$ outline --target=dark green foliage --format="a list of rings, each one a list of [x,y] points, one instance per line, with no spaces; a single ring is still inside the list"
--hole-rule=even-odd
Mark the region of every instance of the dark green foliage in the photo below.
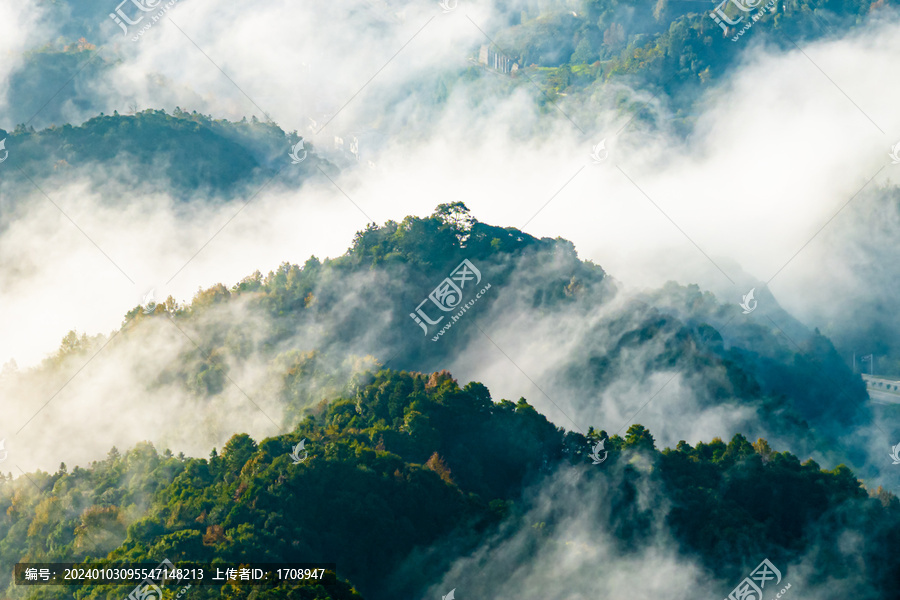
[[[176,107],[173,113],[149,109],[130,115],[101,115],[88,120],[80,126],[51,126],[40,131],[20,126],[8,134],[6,146],[10,151],[9,164],[19,167],[32,179],[45,179],[54,184],[68,181],[77,176],[91,177],[99,189],[109,188],[109,197],[119,197],[124,188],[167,193],[182,201],[244,196],[251,187],[256,191],[263,182],[271,178],[290,162],[288,155],[291,145],[302,139],[295,133],[287,133],[273,123],[262,123],[255,118],[232,123],[195,112],[189,113]],[[313,147],[308,144],[309,158],[294,169],[284,170],[282,180],[295,184],[318,166],[328,166],[316,156]],[[28,192],[27,181],[13,171],[9,180],[2,183],[11,191]]]
[[[519,78],[518,83],[527,90],[533,80],[541,81],[543,90],[554,102],[561,93],[596,101],[596,88],[612,81],[617,88],[623,83],[661,95],[675,114],[691,114],[703,88],[728,75],[753,36],[784,49],[793,49],[792,41],[799,43],[844,34],[853,27],[871,25],[898,4],[892,0],[779,0],[773,12],[762,9],[765,1],[759,4],[761,16],[754,26],[736,41],[731,41],[755,13],[751,13],[726,33],[709,15],[718,3],[660,0],[633,2],[618,0],[584,0],[581,9],[573,12],[567,7],[540,14],[529,14],[514,26],[499,31],[495,36],[497,49],[526,69],[527,78]],[[638,116],[647,117],[651,114],[643,100],[618,105],[625,112],[642,111]],[[734,18],[741,13],[731,6],[725,10]]]
[[[812,544],[835,545],[847,527],[864,537],[872,590],[887,590],[895,584],[900,562],[888,546],[900,537],[900,501],[880,489],[870,497],[845,465],[826,472],[811,460],[803,463],[787,452],[773,452],[763,439],[752,445],[740,434],[727,444],[718,439],[693,447],[681,441],[675,449],[655,450],[652,434],[639,424],[631,425],[624,439],[614,436],[606,441],[609,458],[600,468],[589,465],[585,449],[607,433],[590,429],[587,436],[555,428],[525,400],[492,402],[488,389],[476,382],[460,388],[447,371],[428,374],[385,371],[370,374],[355,398],[335,399],[298,425],[294,432],[256,442],[242,433],[208,459],[164,457],[146,443],[74,472],[38,473],[0,484],[0,559],[6,564],[27,560],[81,560],[91,557],[138,561],[336,561],[339,578],[352,582],[366,598],[420,593],[455,560],[501,532],[496,526],[504,519],[521,519],[525,491],[559,469],[579,469],[589,485],[612,485],[608,526],[624,553],[653,540],[653,510],[640,504],[638,488],[645,486],[650,464],[669,502],[666,521],[683,551],[699,557],[715,576],[736,577],[744,565],[763,554],[781,564],[808,551]],[[812,559],[820,572],[847,573],[854,567],[842,553],[822,553]],[[423,571],[399,583],[390,576],[415,554],[432,557]],[[327,592],[297,589],[300,598],[354,598],[347,582]],[[247,589],[198,588],[190,594],[210,599],[221,592],[243,598]],[[295,465],[288,454],[300,439],[307,439],[308,460]],[[107,597],[110,588],[82,587],[78,597]],[[534,543],[556,543],[549,539],[540,542],[545,523],[533,526]],[[454,551],[423,555],[437,543]]]

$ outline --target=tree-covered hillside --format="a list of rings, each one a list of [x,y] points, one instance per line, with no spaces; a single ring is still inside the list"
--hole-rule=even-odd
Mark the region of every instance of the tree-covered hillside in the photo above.
[[[643,112],[647,101],[624,91],[623,84],[634,90],[653,91],[676,116],[688,117],[696,112],[701,91],[722,80],[737,66],[752,37],[786,50],[877,23],[897,11],[895,0],[778,0],[771,11],[762,1],[745,1],[746,14],[730,3],[721,8],[735,24],[723,27],[709,16],[720,4],[703,0],[660,0],[637,2],[630,0],[585,0],[497,7],[503,16],[488,33],[494,50],[516,64],[521,69],[502,81],[478,68],[447,69],[435,74],[423,74],[415,84],[395,91],[397,101],[412,93],[422,105],[444,105],[456,83],[479,84],[468,91],[477,96],[479,89],[489,103],[518,89],[532,94],[536,82],[541,90],[534,99],[555,115],[551,102],[561,104],[582,128],[589,127],[598,102],[630,115]],[[109,8],[103,1],[78,2],[40,0],[41,14],[49,29],[59,29],[59,40],[29,50],[11,78],[9,96],[23,99],[11,108],[10,122],[0,124],[10,128],[37,116],[40,124],[62,123],[73,107],[81,110],[101,100],[96,91],[124,58],[118,55],[119,31],[108,18]],[[433,113],[424,110],[420,115],[407,115],[411,132],[427,127]],[[171,83],[159,76],[148,83],[166,93]],[[478,57],[479,47],[459,48],[461,56]],[[759,23],[736,41],[732,41],[748,22]],[[376,110],[367,126],[373,126],[381,117]]]
[[[783,567],[804,560],[811,573],[790,573],[796,586],[830,575],[854,583],[858,598],[889,598],[900,581],[900,563],[893,549],[900,540],[900,504],[892,494],[865,490],[843,464],[830,471],[769,447],[764,439],[752,444],[742,436],[659,451],[647,429],[633,424],[623,438],[590,429],[587,436],[553,426],[526,401],[493,400],[487,387],[475,382],[460,387],[447,371],[429,374],[383,371],[360,377],[353,393],[321,403],[289,433],[258,441],[240,433],[207,459],[161,454],[147,443],[70,472],[63,464],[56,473],[33,473],[0,483],[0,558],[6,566],[18,561],[119,559],[138,562],[177,561],[334,561],[338,575],[364,598],[419,597],[457,560],[483,544],[497,545],[521,530],[536,543],[565,544],[567,539],[550,536],[554,523],[529,523],[530,489],[546,485],[562,472],[588,489],[603,487],[610,510],[590,517],[616,536],[617,552],[626,554],[655,543],[654,507],[645,505],[641,489],[658,485],[667,505],[664,523],[685,558],[696,561],[712,580],[735,581],[747,566],[765,555]],[[226,597],[357,598],[345,583],[328,590],[312,587],[293,592],[236,587],[225,590]],[[86,586],[71,590],[62,587],[32,588],[35,598],[119,598],[128,592],[124,587]],[[588,451],[602,438],[609,457],[599,465],[591,464]],[[299,441],[306,440],[307,460],[296,465],[289,455]],[[12,598],[24,597],[22,588],[9,587],[9,571],[4,569],[0,584]],[[191,597],[219,597],[219,587],[191,589]],[[851,548],[843,546],[847,530],[859,539]]]
[[[895,13],[898,3],[891,1],[778,0],[770,11],[764,2],[743,2],[748,12],[739,11],[731,2],[722,5],[722,9],[734,25],[721,20],[725,28],[709,16],[720,4],[698,0],[656,0],[652,2],[635,2],[627,0],[585,0],[578,5],[561,3],[556,8],[542,12],[532,9],[512,18],[511,26],[497,33],[495,47],[525,70],[528,80],[540,81],[549,101],[564,102],[560,95],[590,97],[597,102],[597,85],[626,83],[636,89],[653,91],[662,97],[672,111],[684,115],[696,112],[695,104],[704,88],[728,75],[750,44],[751,37],[786,50],[817,40],[830,38],[858,27],[868,26]],[[628,100],[619,90],[615,101],[623,112],[631,112],[645,104]],[[736,37],[749,21],[755,23],[753,29]],[[566,98],[566,106],[577,112],[579,105]]]
[[[682,410],[697,416],[706,410],[730,410],[745,416],[727,427],[791,440],[795,451],[829,456],[832,461],[863,465],[866,455],[858,440],[835,446],[850,425],[864,427],[872,421],[864,384],[839,357],[828,339],[804,328],[776,307],[767,319],[743,319],[739,307],[722,303],[710,294],[672,284],[653,296],[625,297],[600,266],[579,259],[571,242],[560,239],[538,239],[514,228],[492,226],[472,219],[462,203],[441,206],[428,218],[413,217],[360,231],[344,256],[321,261],[312,256],[304,265],[285,264],[264,276],[259,271],[231,286],[220,284],[198,292],[188,305],[171,298],[150,307],[134,307],[113,336],[68,333],[59,352],[40,366],[10,374],[0,384],[10,396],[50,396],[103,347],[113,356],[132,356],[116,370],[155,397],[178,397],[198,410],[237,390],[251,395],[266,415],[275,415],[278,427],[288,427],[320,400],[346,392],[354,375],[377,366],[428,372],[445,367],[457,358],[503,334],[524,347],[532,340],[520,327],[527,322],[532,332],[543,331],[561,350],[530,375],[544,377],[543,388],[576,416],[600,414],[599,397],[614,398],[630,382],[677,375],[690,400]],[[463,292],[467,315],[452,314],[425,333],[417,311],[437,285],[465,260],[480,271],[481,282]],[[120,392],[84,376],[85,393],[119,402]],[[428,300],[424,310],[435,319],[440,311]],[[475,290],[486,290],[476,304]]]
[[[38,187],[52,189],[85,179],[99,190],[110,190],[109,197],[124,193],[169,193],[179,201],[198,203],[208,200],[249,196],[279,173],[282,182],[297,184],[321,167],[331,169],[328,163],[317,157],[311,144],[306,146],[307,158],[294,166],[288,152],[302,138],[295,132],[289,134],[273,123],[264,123],[255,119],[232,122],[177,108],[173,113],[149,109],[130,115],[97,116],[80,125],[52,126],[39,131],[20,125],[10,132],[0,130],[0,136],[9,155],[4,164],[4,176],[0,181],[0,192],[11,198],[27,198]]]

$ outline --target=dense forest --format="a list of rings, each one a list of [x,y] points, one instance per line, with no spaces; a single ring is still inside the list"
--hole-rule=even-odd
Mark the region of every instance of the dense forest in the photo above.
[[[80,125],[51,126],[40,131],[21,125],[8,132],[0,129],[0,139],[6,139],[6,148],[12,148],[0,190],[10,197],[8,211],[15,210],[15,199],[24,199],[34,192],[34,181],[56,186],[82,178],[90,179],[97,190],[111,189],[110,195],[138,190],[142,193],[167,192],[181,202],[221,201],[232,197],[242,197],[259,189],[251,187],[279,175],[281,183],[289,185],[301,182],[318,168],[333,169],[328,162],[318,158],[312,145],[307,145],[308,159],[289,170],[288,149],[303,138],[295,132],[289,134],[273,123],[262,123],[255,117],[238,122],[216,119],[195,112],[188,113],[177,107],[171,115],[162,110],[147,109],[131,115],[99,115]]]
[[[666,0],[642,3],[612,0],[585,0],[577,10],[537,14],[524,13],[518,23],[497,37],[497,44],[522,65],[545,69],[549,87],[556,93],[576,90],[599,79],[608,80],[625,76],[638,76],[642,83],[660,86],[675,101],[678,94],[693,94],[701,86],[722,77],[740,58],[741,44],[732,44],[732,39],[745,23],[724,28],[709,16],[718,3]],[[766,42],[786,47],[793,42],[807,42],[831,36],[878,17],[879,11],[889,12],[897,3],[880,1],[832,2],[785,0],[778,3],[775,11],[760,11],[759,27],[752,34],[764,36]],[[740,14],[726,6],[726,12],[735,20]],[[745,6],[762,8],[762,3],[748,2]],[[691,106],[680,100],[683,109]]]
[[[121,453],[113,447],[106,459],[70,471],[62,464],[56,473],[37,472],[1,483],[0,555],[7,566],[18,561],[87,561],[105,558],[138,562],[175,561],[335,561],[342,584],[330,589],[308,585],[286,593],[294,599],[418,597],[458,559],[485,542],[498,545],[514,531],[525,530],[532,544],[565,544],[567,540],[553,536],[553,522],[531,523],[528,489],[564,476],[576,479],[582,494],[601,486],[613,511],[593,515],[615,534],[617,551],[627,555],[654,541],[654,507],[646,506],[645,485],[659,486],[668,506],[665,523],[683,555],[692,557],[713,580],[730,581],[763,555],[783,566],[806,556],[815,570],[805,577],[811,582],[824,574],[858,584],[857,561],[866,565],[866,581],[853,591],[858,598],[889,598],[900,581],[900,564],[893,549],[900,540],[900,503],[892,494],[863,488],[845,465],[824,471],[815,463],[737,435],[728,443],[718,439],[692,447],[683,441],[673,449],[657,450],[652,433],[636,423],[621,437],[591,428],[586,435],[556,427],[524,400],[493,400],[488,388],[474,381],[461,388],[448,372],[425,373],[371,371],[355,381],[355,392],[320,403],[290,433],[258,441],[239,433],[206,459],[175,456],[145,443]],[[105,586],[38,588],[37,598],[118,598],[129,591]],[[191,589],[191,597],[248,597],[251,588],[200,588]],[[604,439],[609,458],[598,467],[587,460],[592,444]],[[310,459],[296,465],[290,458],[291,448],[304,438]],[[851,553],[840,542],[848,529],[858,538]],[[253,597],[283,597],[283,589],[259,589]],[[539,550],[520,548],[524,562]],[[0,586],[9,586],[9,571],[3,570]],[[814,547],[833,549],[808,556]]]

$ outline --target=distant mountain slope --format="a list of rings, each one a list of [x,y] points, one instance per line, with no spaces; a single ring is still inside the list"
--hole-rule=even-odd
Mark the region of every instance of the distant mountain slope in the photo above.
[[[528,77],[540,79],[551,100],[563,102],[559,94],[578,97],[566,99],[564,103],[573,112],[604,83],[626,83],[638,90],[651,90],[663,96],[666,106],[677,114],[697,113],[695,104],[702,89],[726,77],[748,46],[750,36],[785,50],[794,49],[794,45],[830,38],[896,15],[896,0],[778,0],[768,4],[762,0],[742,2],[711,2],[687,0],[658,0],[646,3],[615,0],[585,0],[577,11],[562,6],[547,12],[524,11],[512,26],[497,32],[495,36],[497,50],[527,69]],[[726,17],[718,22],[709,15],[720,7]],[[620,109],[630,111],[632,107],[617,97]],[[749,22],[755,24],[752,30],[742,31]]]
[[[312,146],[306,147],[307,159],[297,165],[291,165],[290,148],[302,138],[295,133],[290,134],[273,124],[260,122],[255,119],[235,123],[177,109],[170,116],[164,110],[148,110],[132,115],[97,116],[79,126],[64,125],[38,131],[20,126],[11,132],[0,131],[9,155],[3,166],[3,178],[0,182],[0,192],[13,196],[35,192],[31,180],[48,189],[85,178],[92,181],[96,190],[114,186],[119,190],[130,187],[143,193],[167,192],[184,201],[207,197],[215,199],[246,195],[255,191],[268,179],[283,170],[282,179],[291,182],[301,181],[319,166],[330,168],[328,163],[318,158]]]
[[[787,50],[812,41],[831,38],[895,15],[898,0],[778,0],[771,6],[760,0],[721,3],[702,0],[658,0],[646,3],[620,0],[584,0],[579,3],[555,3],[532,6],[497,6],[496,26],[489,32],[493,49],[519,67],[502,85],[488,72],[471,68],[449,68],[413,81],[397,92],[396,100],[413,96],[422,104],[442,106],[456,83],[467,82],[473,95],[506,96],[518,89],[534,94],[533,83],[538,83],[543,93],[533,95],[538,104],[560,103],[581,127],[588,127],[599,103],[626,113],[644,112],[647,103],[623,97],[622,85],[660,95],[664,105],[677,116],[688,117],[696,112],[702,90],[727,77],[748,47],[749,38],[766,39],[766,43]],[[41,126],[66,122],[66,114],[105,110],[108,98],[99,97],[100,83],[125,56],[119,56],[120,30],[109,20],[110,6],[98,0],[83,2],[40,0],[45,30],[55,32],[46,44],[27,50],[6,91],[10,100],[7,118],[0,126],[11,128],[32,118]],[[428,128],[432,113],[424,110],[421,115],[404,115],[411,132]],[[163,98],[174,97],[164,77],[151,77],[149,83]],[[478,46],[459,49],[461,57],[478,58]],[[749,22],[758,23],[736,43],[732,41]],[[733,24],[709,17],[719,7]],[[375,110],[368,118],[379,120],[380,111]],[[609,95],[599,93],[610,82]],[[119,98],[123,110],[128,98]]]

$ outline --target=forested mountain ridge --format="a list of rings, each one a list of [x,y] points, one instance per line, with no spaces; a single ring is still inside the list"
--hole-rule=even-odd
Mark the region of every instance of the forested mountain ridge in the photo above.
[[[228,289],[223,284],[199,293],[190,305],[172,312],[194,320],[211,305],[243,299],[263,310],[275,325],[260,348],[273,348],[316,325],[319,329],[319,348],[327,347],[342,354],[371,355],[380,362],[416,370],[434,371],[447,363],[461,347],[481,338],[480,329],[463,319],[435,343],[432,333],[422,336],[410,314],[440,279],[466,259],[481,270],[481,287],[488,281],[492,287],[473,309],[488,322],[495,316],[523,313],[538,323],[571,317],[585,327],[584,342],[572,356],[563,356],[563,379],[588,379],[588,389],[602,388],[625,368],[629,348],[654,347],[642,369],[673,367],[703,375],[711,404],[737,397],[747,402],[767,398],[815,425],[868,420],[865,389],[859,377],[852,374],[826,338],[797,324],[780,308],[771,313],[791,332],[792,343],[765,321],[734,320],[735,306],[721,303],[710,293],[701,294],[696,286],[684,287],[672,283],[644,300],[637,298],[617,305],[617,299],[625,300],[617,285],[596,263],[580,260],[572,243],[562,239],[538,239],[512,227],[503,228],[476,221],[461,202],[439,206],[428,218],[412,217],[359,231],[346,255],[322,262],[312,257],[304,266],[286,264],[264,277],[258,272]],[[354,311],[340,308],[350,288],[354,290]],[[137,323],[148,317],[136,309],[127,315]],[[595,321],[591,320],[606,306],[610,311]]]
[[[429,372],[451,365],[458,357],[484,351],[487,334],[521,362],[530,342],[542,340],[560,349],[532,367],[520,362],[569,415],[592,420],[610,410],[637,410],[651,392],[621,390],[656,377],[679,377],[679,386],[690,391],[675,408],[659,403],[650,408],[698,415],[708,409],[733,408],[737,417],[715,430],[752,431],[780,440],[789,440],[795,450],[861,466],[865,460],[860,441],[835,445],[850,424],[863,427],[872,422],[864,384],[843,362],[827,338],[795,324],[789,339],[766,319],[737,318],[741,310],[693,287],[669,285],[653,295],[625,295],[599,265],[579,259],[572,243],[561,239],[538,239],[516,229],[497,227],[473,220],[462,203],[441,206],[428,218],[413,217],[360,231],[344,256],[321,261],[312,256],[304,265],[284,264],[264,277],[259,271],[230,287],[222,284],[198,292],[189,304],[171,299],[127,312],[121,329],[112,336],[68,333],[59,352],[38,367],[8,374],[0,384],[11,396],[49,396],[102,347],[113,357],[130,356],[115,370],[151,396],[135,398],[135,406],[151,406],[154,401],[177,397],[188,407],[216,406],[230,395],[249,393],[273,423],[289,428],[320,400],[344,393],[354,375],[379,366]],[[463,299],[472,306],[455,322],[449,317],[424,333],[415,311],[463,260],[479,270],[481,299],[467,287]],[[84,393],[119,402],[120,391],[83,374]],[[775,306],[769,314],[786,328],[791,318]],[[429,302],[425,308],[436,318],[438,310]],[[531,335],[524,335],[520,324],[528,322]]]
[[[616,534],[617,551],[626,554],[655,543],[655,508],[646,505],[646,485],[657,486],[669,507],[663,522],[685,556],[697,561],[709,577],[726,585],[762,555],[785,567],[802,560],[813,573],[789,573],[798,588],[828,574],[855,586],[859,598],[887,598],[900,582],[900,564],[892,548],[900,539],[900,504],[892,494],[864,490],[846,466],[824,471],[814,462],[771,449],[763,439],[751,445],[743,436],[658,451],[651,433],[638,424],[630,427],[624,438],[591,429],[584,435],[553,426],[524,399],[494,401],[486,387],[474,382],[461,388],[448,372],[428,374],[384,371],[364,374],[354,385],[357,392],[319,404],[292,432],[256,442],[245,434],[237,435],[207,459],[161,454],[147,442],[70,472],[63,464],[55,474],[39,472],[0,483],[0,556],[4,562],[114,559],[140,562],[175,561],[335,561],[339,577],[353,585],[363,598],[420,597],[456,561],[481,544],[499,545],[516,531],[553,546],[567,541],[552,534],[555,522],[530,522],[533,497],[524,492],[564,476],[578,495],[602,486],[608,496],[591,518]],[[358,597],[343,583],[335,588],[313,587],[291,591],[235,587],[224,590],[227,597],[247,597],[346,598]],[[102,586],[86,586],[71,591],[60,587],[40,588],[35,598],[119,598],[129,590]],[[588,451],[602,438],[609,456],[600,466],[591,464]],[[840,546],[844,530],[855,531],[861,556]],[[290,458],[291,448],[304,439],[310,457],[298,465]],[[4,569],[0,583],[14,599],[22,596]],[[194,587],[192,597],[219,597],[218,587]],[[858,559],[866,565],[865,575],[857,571]],[[814,552],[820,546],[833,548],[832,552]]]
[[[425,105],[444,103],[457,83],[480,80],[484,87],[504,96],[519,88],[528,91],[535,82],[543,92],[534,99],[552,109],[551,103],[560,103],[581,127],[586,127],[597,102],[617,107],[624,113],[638,112],[649,122],[653,121],[645,102],[622,89],[623,85],[635,90],[654,90],[674,116],[690,118],[696,111],[703,91],[724,78],[740,63],[752,37],[785,50],[873,25],[893,15],[897,7],[896,0],[778,0],[771,11],[761,0],[740,3],[746,13],[732,5],[700,0],[658,0],[644,3],[627,0],[584,0],[577,2],[551,2],[536,7],[498,6],[501,16],[490,31],[493,50],[517,65],[521,72],[502,82],[478,68],[449,68],[423,78],[401,94],[414,94]],[[51,30],[59,29],[59,39],[28,51],[11,78],[9,94],[22,100],[10,108],[12,123],[23,123],[37,115],[41,124],[65,122],[69,105],[83,111],[95,101],[97,83],[108,77],[122,61],[117,47],[119,30],[107,23],[109,8],[104,2],[62,2],[41,0],[42,18]],[[175,83],[157,75],[149,84],[167,93]],[[719,7],[737,24],[717,23],[709,14]],[[479,48],[460,48],[460,57],[479,58]],[[383,7],[399,15],[403,12],[401,3],[385,2]],[[742,28],[756,16],[753,29],[733,42]],[[417,127],[425,127],[431,114],[426,111]],[[610,83],[608,98],[597,92]],[[125,112],[129,101],[124,96],[119,110]]]
[[[164,192],[187,204],[249,195],[267,180],[279,173],[284,182],[298,184],[318,167],[334,169],[316,155],[312,145],[306,145],[307,159],[293,166],[288,155],[291,147],[303,139],[295,132],[289,134],[273,123],[263,123],[254,118],[233,122],[175,108],[173,113],[149,109],[130,115],[99,115],[80,125],[51,126],[40,131],[20,125],[10,132],[0,130],[8,153],[0,188],[7,198],[26,197],[37,181],[42,188],[64,186],[82,178],[90,180],[95,190],[112,189],[111,197],[124,191],[145,193]]]
[[[586,120],[589,114],[579,115],[579,104],[562,96],[589,97],[596,101],[598,84],[625,84],[635,89],[652,89],[663,98],[667,108],[678,116],[687,117],[696,112],[702,91],[725,77],[738,65],[752,38],[788,50],[862,27],[868,27],[892,16],[898,7],[895,1],[856,0],[848,2],[793,0],[777,0],[773,5],[758,1],[736,3],[683,0],[659,0],[647,3],[616,0],[587,0],[577,3],[560,3],[556,8],[540,13],[530,9],[511,17],[510,26],[495,35],[497,50],[527,70],[528,77],[538,79],[552,102],[562,102],[580,122]],[[613,86],[614,102],[624,113],[645,107]],[[719,7],[735,25],[720,18],[718,23],[709,15]],[[754,29],[741,32],[752,21]],[[649,113],[641,115],[653,122]]]

